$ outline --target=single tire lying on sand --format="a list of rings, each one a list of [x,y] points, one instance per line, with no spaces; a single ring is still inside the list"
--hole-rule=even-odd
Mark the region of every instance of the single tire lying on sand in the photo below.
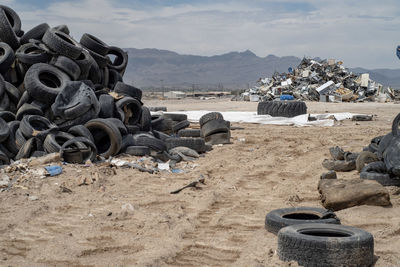
[[[341,266],[371,266],[374,259],[374,240],[372,234],[360,229],[348,226],[329,224],[321,224],[301,224],[289,226],[281,229],[278,234],[278,255],[281,260],[286,261],[296,261],[303,266],[322,266],[326,267]]]
[[[267,101],[265,102],[259,102],[257,110],[257,114],[260,115],[270,115],[274,117],[293,117],[304,114],[307,114],[307,107],[305,103],[301,101]]]
[[[296,207],[292,208],[285,208],[273,210],[266,215],[265,222],[265,228],[270,232],[276,234],[284,227],[297,224],[312,223],[340,224],[340,221],[333,212],[323,208],[307,207]]]

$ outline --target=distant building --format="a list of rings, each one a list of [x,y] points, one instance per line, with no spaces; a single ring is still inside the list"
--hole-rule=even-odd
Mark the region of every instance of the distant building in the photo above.
[[[170,99],[181,99],[186,97],[186,93],[181,91],[169,91],[164,93],[164,97]]]

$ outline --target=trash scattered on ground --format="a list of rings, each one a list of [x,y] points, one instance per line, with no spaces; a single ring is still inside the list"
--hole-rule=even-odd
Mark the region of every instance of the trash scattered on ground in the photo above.
[[[348,113],[350,112],[336,113],[312,114],[305,114],[297,116],[291,118],[283,117],[273,117],[269,115],[259,115],[255,112],[247,112],[232,111],[228,112],[220,112],[225,120],[232,122],[239,123],[249,123],[275,125],[298,126],[298,127],[311,126],[318,126],[325,127],[334,126],[336,122],[341,121],[348,119],[352,119],[353,116],[359,114]],[[197,110],[193,111],[180,111],[175,113],[183,114],[187,115],[188,120],[191,122],[197,123],[204,114],[210,113],[210,111],[202,110]],[[309,120],[311,115],[316,120]]]
[[[139,157],[150,156],[156,161],[178,161],[197,158],[198,154],[185,156],[183,152],[175,159],[167,152],[177,146],[190,148],[199,153],[204,153],[212,149],[211,145],[230,137],[230,131],[225,131],[229,136],[219,136],[218,141],[205,143],[204,137],[210,137],[211,133],[201,137],[200,129],[189,129],[190,123],[185,114],[167,113],[153,116],[150,110],[165,112],[167,107],[159,107],[147,108],[142,101],[142,90],[122,81],[128,62],[128,54],[120,48],[106,44],[93,35],[84,33],[78,42],[71,37],[67,26],[53,28],[44,23],[24,33],[18,25],[18,29],[14,28],[16,21],[20,21],[18,14],[8,7],[0,6],[0,20],[5,22],[0,33],[0,45],[2,50],[0,68],[0,166],[9,165],[21,169],[20,160],[28,168],[61,161],[69,163],[90,164],[108,159],[123,153]],[[128,167],[151,173],[156,172],[155,168],[147,168],[135,162],[114,162],[118,167]],[[46,168],[51,176],[59,174],[60,168]],[[212,128],[214,136],[222,132]]]
[[[370,79],[368,73],[360,74],[355,74],[351,72],[343,66],[343,62],[332,60],[318,60],[307,58],[303,58],[297,68],[287,73],[281,73],[275,72],[271,77],[258,80],[258,86],[248,89],[242,94],[233,98],[232,100],[259,102],[257,101],[287,100],[298,99],[303,100],[329,102],[351,102],[374,101],[385,102],[391,99],[396,99],[396,92],[390,88],[383,89],[382,85]]]
[[[50,176],[56,176],[62,173],[62,167],[57,165],[53,165],[51,166],[46,166],[45,168],[49,175]]]
[[[337,211],[355,206],[364,205],[387,206],[391,205],[389,193],[387,189],[376,181],[356,179],[357,180],[329,179],[321,179],[318,186],[321,197],[322,204],[325,208]]]
[[[205,178],[201,177],[201,178],[181,188],[171,192],[169,193],[173,194],[177,194],[183,190],[187,188],[193,187],[194,188],[199,188],[197,187],[199,183],[204,184],[205,184]]]

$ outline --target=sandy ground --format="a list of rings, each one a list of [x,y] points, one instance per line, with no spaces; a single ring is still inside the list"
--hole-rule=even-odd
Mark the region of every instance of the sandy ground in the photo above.
[[[44,179],[29,177],[20,181],[11,190],[0,193],[0,266],[243,266],[296,266],[292,264],[281,262],[276,255],[277,237],[264,229],[265,214],[273,209],[294,206],[320,206],[317,186],[320,174],[325,171],[320,163],[329,156],[329,147],[339,145],[350,151],[360,151],[373,137],[390,132],[391,122],[400,110],[400,106],[393,104],[363,103],[357,104],[308,103],[309,112],[356,112],[377,114],[376,121],[359,123],[346,121],[333,127],[298,127],[245,124],[233,124],[245,129],[232,131],[232,145],[217,146],[203,157],[192,163],[178,165],[186,172],[179,174],[166,173],[149,174],[130,169],[112,169],[105,167],[64,166],[64,173],[58,176]],[[359,206],[337,212],[343,224],[359,227],[372,233],[375,239],[376,267],[400,266],[400,190],[390,187],[392,207]],[[146,100],[146,106],[166,105],[170,111],[204,109],[226,111],[230,110],[255,111],[257,103],[233,102],[226,100],[201,101],[197,100],[177,101],[164,101]],[[202,174],[207,183],[199,189],[187,189],[173,196],[171,191],[199,178]],[[338,173],[339,178],[354,179],[359,176],[354,172]],[[85,185],[78,186],[82,177],[91,177],[95,180]],[[63,192],[60,187],[69,188],[72,192]]]

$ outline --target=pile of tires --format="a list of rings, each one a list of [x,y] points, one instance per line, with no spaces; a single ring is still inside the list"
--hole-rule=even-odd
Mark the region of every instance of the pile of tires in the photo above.
[[[201,136],[182,138],[189,133],[181,132],[189,126],[186,115],[170,114],[152,116],[150,110],[142,104],[142,90],[122,81],[128,62],[128,54],[120,48],[109,44],[88,33],[83,34],[79,42],[72,38],[66,25],[51,27],[45,22],[25,32],[21,28],[21,21],[17,13],[10,8],[0,4],[0,165],[8,164],[13,160],[45,155],[49,153],[60,152],[66,161],[80,163],[100,157],[106,158],[122,153],[141,156],[153,153],[163,153],[177,146],[184,146],[192,148],[201,153],[210,149]]]
[[[258,103],[257,112],[258,115],[269,115],[273,117],[294,117],[300,115],[307,114],[307,107],[304,101],[265,101],[264,102],[260,102]]]
[[[333,212],[324,209],[311,207],[296,207],[273,210],[267,214],[265,222],[265,228],[272,233],[277,234],[278,238],[278,247],[277,251],[279,258],[283,261],[296,261],[302,266],[371,266],[374,261],[374,240],[372,235],[364,230],[348,226],[341,225],[339,220]]]
[[[201,129],[201,136],[205,137],[205,142],[210,145],[225,144],[229,144],[231,135],[230,128],[230,121],[225,121],[222,114],[218,112],[211,112],[202,116],[199,121]]]

